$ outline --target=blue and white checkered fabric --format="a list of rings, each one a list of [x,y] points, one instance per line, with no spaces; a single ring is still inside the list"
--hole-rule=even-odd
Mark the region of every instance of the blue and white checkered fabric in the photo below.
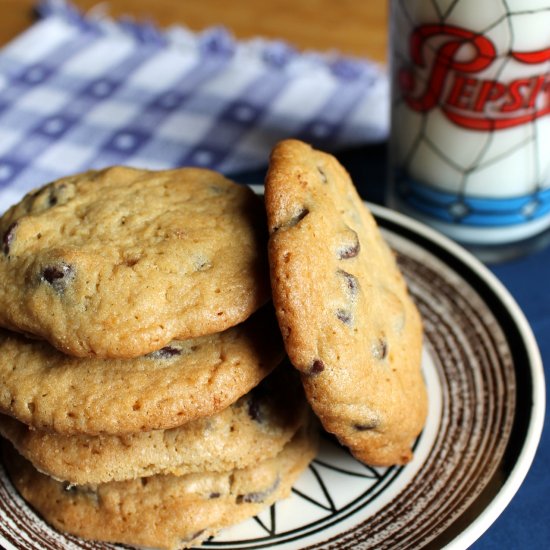
[[[41,20],[0,52],[0,212],[31,188],[70,173],[117,164],[157,169],[186,165],[206,166],[230,174],[265,166],[272,144],[291,135],[330,150],[381,140],[387,136],[388,87],[385,72],[372,62],[327,54],[299,53],[285,43],[260,40],[237,42],[225,30],[217,27],[196,35],[180,27],[160,32],[153,26],[125,21],[115,22],[99,14],[82,15],[64,1],[50,0],[40,3]]]

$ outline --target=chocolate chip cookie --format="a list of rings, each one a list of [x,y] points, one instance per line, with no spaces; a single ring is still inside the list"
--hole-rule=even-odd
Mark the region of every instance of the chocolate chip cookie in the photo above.
[[[266,305],[243,323],[219,333],[187,340],[175,340],[159,350],[135,359],[82,359],[66,356],[45,342],[31,339],[0,329],[0,413],[7,414],[34,428],[68,434],[121,434],[172,428],[198,418],[211,415],[224,409],[254,387],[280,363],[285,353],[271,305]]]
[[[265,215],[260,201],[250,189],[236,184],[209,169],[187,168],[156,172],[123,167],[114,167],[61,179],[29,194],[0,218],[0,326],[45,339],[65,353],[80,357],[125,358],[140,356],[163,347],[175,339],[187,339],[222,331],[243,321],[269,298],[269,287],[265,249]]]
[[[196,420],[172,429],[113,436],[65,435],[34,429],[6,415],[0,415],[0,434],[9,439],[18,451],[40,471],[58,480],[76,484],[102,483],[169,473],[179,475],[202,471],[221,472],[245,468],[277,455],[300,427],[306,423],[309,412],[298,377],[289,364],[279,367],[257,387],[226,409],[212,416]]]
[[[12,449],[5,449],[5,458],[12,481],[25,500],[57,529],[90,539],[169,549],[191,547],[214,534],[220,529],[237,523],[258,513],[275,501],[288,496],[292,485],[313,458],[316,451],[316,437],[313,431],[304,428],[299,431],[277,456],[245,469],[221,473],[196,473],[183,476],[159,475],[127,481],[75,487],[55,480],[39,472]]]
[[[411,445],[423,427],[427,410],[427,396],[421,373],[422,324],[418,311],[408,293],[405,281],[372,216],[358,195],[347,173],[334,157],[315,150],[300,141],[288,140],[277,145],[272,153],[265,185],[265,199],[270,237],[268,250],[274,304],[288,356],[301,375],[308,399],[325,428],[336,436],[359,459],[371,465],[404,464],[412,458]]]

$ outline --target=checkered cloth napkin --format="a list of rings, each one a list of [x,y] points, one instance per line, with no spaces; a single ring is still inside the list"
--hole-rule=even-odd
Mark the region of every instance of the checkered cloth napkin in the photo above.
[[[265,166],[271,146],[280,139],[295,136],[330,151],[384,139],[387,133],[388,81],[383,70],[367,60],[350,59],[329,53],[300,53],[284,42],[259,39],[237,43],[224,28],[212,28],[197,35],[179,26],[162,32],[152,25],[125,20],[113,21],[97,10],[83,15],[65,1],[48,0],[39,3],[40,20],[0,52],[0,212],[33,187],[70,173],[117,164],[157,169],[188,165],[209,167],[231,175]]]

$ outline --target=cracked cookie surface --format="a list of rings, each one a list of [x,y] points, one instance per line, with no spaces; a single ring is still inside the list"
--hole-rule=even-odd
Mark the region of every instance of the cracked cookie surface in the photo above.
[[[412,458],[411,446],[423,426],[427,412],[427,397],[421,373],[422,326],[418,311],[410,296],[392,253],[384,241],[374,219],[358,195],[347,173],[335,158],[296,140],[287,140],[277,145],[272,153],[265,185],[265,197],[270,237],[268,249],[273,297],[279,324],[290,360],[300,372],[308,399],[325,428],[336,436],[359,459],[371,465],[404,464]]]
[[[123,167],[114,167],[99,171],[92,171],[59,180],[29,194],[0,218],[0,326],[45,339],[65,353],[81,357],[89,356],[126,358],[142,355],[161,348],[174,339],[186,339],[221,331],[243,321],[269,298],[269,285],[265,252],[265,215],[258,197],[247,187],[238,185],[210,170],[191,168],[154,172]]]

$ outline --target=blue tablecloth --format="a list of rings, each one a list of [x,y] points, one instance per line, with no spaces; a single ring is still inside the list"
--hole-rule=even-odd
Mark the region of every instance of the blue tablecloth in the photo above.
[[[550,500],[548,496],[550,492],[550,452],[549,413],[546,409],[545,426],[536,457],[524,483],[508,507],[488,531],[474,546],[475,550],[512,549],[520,548],[541,549],[550,547]],[[521,307],[532,327],[540,349],[544,365],[548,367],[550,363],[550,294],[548,287],[550,276],[550,246],[543,250],[526,257],[494,266],[492,270],[508,289]],[[549,383],[550,375],[546,372],[546,394],[549,395]]]

